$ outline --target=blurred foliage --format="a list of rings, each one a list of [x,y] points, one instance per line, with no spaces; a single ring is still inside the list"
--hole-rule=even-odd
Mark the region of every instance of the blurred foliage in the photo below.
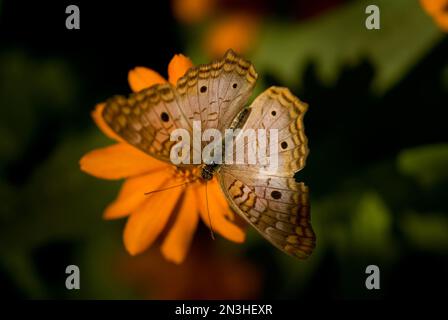
[[[41,124],[40,119],[44,113],[50,113],[57,117],[63,113],[70,112],[69,104],[77,94],[78,84],[71,74],[69,66],[61,60],[51,60],[35,61],[31,60],[28,54],[18,51],[5,51],[0,54],[0,81],[2,85],[0,89],[0,104],[3,106],[0,111],[0,162],[1,169],[7,163],[21,155],[23,148],[31,143],[33,136]]]
[[[121,241],[123,221],[106,222],[101,219],[102,210],[117,194],[121,183],[96,179],[79,172],[78,161],[85,152],[112,143],[95,128],[86,110],[97,103],[97,96],[118,94],[116,86],[95,96],[89,77],[78,70],[79,60],[56,54],[44,58],[31,50],[11,45],[0,50],[0,198],[0,280],[4,287],[3,295],[31,298],[113,298],[168,297],[174,279],[182,281],[183,292],[171,291],[178,298],[202,297],[215,289],[217,297],[229,297],[228,285],[233,283],[236,291],[231,297],[273,297],[277,298],[320,297],[371,298],[416,292],[431,294],[428,283],[435,279],[447,279],[439,272],[446,272],[447,232],[448,228],[446,194],[448,184],[446,131],[440,111],[446,105],[448,89],[447,40],[418,6],[418,1],[398,0],[394,1],[378,0],[381,11],[381,31],[367,31],[364,27],[366,1],[351,1],[333,10],[305,21],[265,18],[251,58],[260,74],[259,93],[269,85],[289,86],[302,100],[310,103],[310,110],[305,119],[311,150],[307,166],[297,177],[311,186],[312,223],[317,235],[317,251],[306,261],[298,261],[276,250],[250,228],[246,244],[236,245],[220,239],[206,248],[203,243],[209,243],[208,230],[201,227],[194,242],[194,247],[184,266],[167,266],[155,248],[142,257],[132,258],[125,253]],[[382,292],[367,292],[364,287],[365,267],[369,264],[379,264],[387,284]],[[194,62],[206,62],[196,28],[178,30]],[[83,289],[76,293],[64,290],[65,266],[76,263],[81,269]],[[197,270],[219,279],[228,274],[236,274],[225,283],[192,281]],[[403,268],[425,275],[422,280],[406,287]],[[241,282],[248,273],[253,274],[251,285],[259,289],[256,293],[241,289]],[[83,62],[90,63],[91,56],[97,54],[102,60],[102,53],[85,50]],[[122,73],[116,83],[127,83]],[[96,66],[88,64],[94,74]]]
[[[317,72],[326,85],[334,84],[344,65],[356,65],[363,59],[368,59],[373,65],[375,69],[375,77],[372,83],[373,89],[379,92],[383,92],[388,89],[403,77],[406,71],[418,61],[435,43],[441,39],[442,35],[433,22],[422,10],[417,1],[399,0],[392,1],[384,0],[379,0],[374,3],[380,8],[381,30],[366,30],[364,23],[366,18],[365,9],[372,2],[366,1],[357,1],[328,13],[319,18],[295,25],[276,21],[266,24],[261,33],[259,41],[260,45],[254,53],[253,61],[259,71],[273,73],[285,84],[296,85],[301,79],[297,76],[304,73],[307,64],[311,61],[318,65]]]
[[[402,151],[399,156],[398,161],[398,165],[401,172],[414,178],[423,186],[432,186],[438,183],[446,181],[448,178],[448,144],[442,144],[438,145],[430,145]]]
[[[421,250],[425,250],[437,252],[448,252],[448,218],[442,213],[433,213],[427,214],[407,213],[399,222],[403,233],[411,245]]]

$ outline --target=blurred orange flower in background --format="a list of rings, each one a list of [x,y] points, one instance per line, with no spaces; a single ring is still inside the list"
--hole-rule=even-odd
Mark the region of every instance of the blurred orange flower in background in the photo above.
[[[239,243],[243,242],[245,238],[245,233],[240,227],[231,222],[236,219],[234,213],[230,210],[217,182],[216,178],[208,182],[208,211],[205,201],[205,184],[194,177],[193,172],[178,170],[175,166],[158,160],[146,154],[129,144],[111,130],[101,116],[105,104],[97,104],[92,114],[94,121],[103,133],[118,143],[101,149],[93,150],[82,157],[80,164],[81,170],[96,177],[104,179],[126,179],[116,200],[105,209],[104,219],[115,219],[129,216],[124,232],[124,243],[127,250],[132,256],[138,254],[150,247],[166,227],[171,216],[174,221],[162,243],[161,252],[166,259],[175,263],[181,263],[185,258],[200,218],[209,226],[208,212],[213,225],[213,229],[229,240]],[[128,79],[131,89],[136,92],[158,83],[167,82],[162,76],[153,70],[143,67],[137,67],[129,72]],[[182,55],[175,55],[168,66],[168,81],[173,85],[193,65],[190,59]],[[144,194],[148,192],[186,183],[191,181],[188,185],[146,195]],[[174,212],[178,215],[173,217]]]
[[[174,16],[180,21],[186,24],[191,24],[198,23],[202,21],[206,18],[211,15],[214,10],[216,4],[216,0],[172,0],[172,8]]]
[[[420,0],[421,5],[425,10],[434,20],[441,30],[448,32],[448,0]]]
[[[181,266],[170,264],[154,251],[150,250],[132,259],[121,254],[117,255],[113,262],[113,271],[119,279],[128,284],[137,295],[145,299],[257,299],[262,295],[263,283],[267,276],[257,264],[244,257],[234,253],[233,250],[223,250],[218,253],[211,241],[207,241],[209,233],[201,226],[198,231],[187,259]]]
[[[241,54],[246,54],[255,45],[259,29],[259,18],[255,15],[244,12],[237,12],[223,17],[211,26],[205,34],[204,44],[205,50],[210,57],[217,57],[223,55],[229,47]]]
[[[258,36],[260,27],[259,8],[258,3],[249,4],[244,1],[234,1],[198,0],[172,0],[171,3],[174,17],[179,21],[190,26],[198,25],[202,27],[196,30],[200,35],[205,53],[211,58],[215,58],[221,56],[230,48],[241,54],[247,54],[254,45]],[[202,22],[207,23],[204,29]]]

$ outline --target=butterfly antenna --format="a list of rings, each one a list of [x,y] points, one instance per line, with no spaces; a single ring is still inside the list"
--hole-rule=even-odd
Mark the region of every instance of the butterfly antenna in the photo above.
[[[144,193],[144,195],[149,195],[153,193],[159,192],[171,189],[178,187],[184,186],[185,185],[189,183],[190,182],[187,182],[180,184],[164,188],[160,189],[147,192]]]
[[[208,199],[208,194],[207,183],[208,183],[207,180],[205,185],[206,197],[206,205],[209,221],[211,236],[212,239],[215,240],[213,227],[212,224],[210,213]]]

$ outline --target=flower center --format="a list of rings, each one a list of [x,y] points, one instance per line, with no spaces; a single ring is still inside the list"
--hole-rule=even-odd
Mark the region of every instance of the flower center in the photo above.
[[[195,182],[202,182],[201,180],[200,169],[196,167],[192,168],[173,167],[173,174],[176,179],[181,179],[185,181],[186,183]]]

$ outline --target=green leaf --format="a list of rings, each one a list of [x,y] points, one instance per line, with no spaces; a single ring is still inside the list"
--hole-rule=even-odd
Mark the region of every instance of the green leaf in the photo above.
[[[74,106],[78,90],[78,86],[73,71],[65,61],[54,59],[36,59],[19,50],[11,50],[0,53],[0,100],[0,147],[0,165],[7,163],[19,157],[32,140],[41,121],[45,114],[51,113],[53,117],[68,111]]]
[[[111,270],[103,271],[110,267],[111,259],[119,252],[123,252],[123,245],[121,240],[122,222],[107,222],[102,219],[102,213],[105,206],[115,198],[121,181],[104,181],[90,176],[80,171],[79,160],[83,154],[93,149],[113,144],[99,130],[95,129],[89,132],[66,137],[45,162],[38,167],[24,187],[8,193],[7,188],[0,185],[0,194],[9,196],[2,220],[6,223],[0,224],[0,263],[14,283],[29,298],[45,298],[52,292],[34,268],[31,254],[35,249],[50,243],[58,243],[66,240],[83,244],[75,262],[80,264],[85,279],[92,280],[84,285],[82,292],[67,292],[67,297],[78,298],[104,297],[108,298],[120,296],[118,290],[122,289],[123,296],[127,297],[129,293],[124,293],[123,284],[117,284]],[[115,286],[116,290],[111,289]]]
[[[388,251],[391,245],[390,240],[392,221],[390,212],[383,200],[375,193],[371,192],[363,195],[354,214],[351,224],[352,245],[359,250],[370,254],[374,253],[382,254]]]
[[[4,214],[9,218],[6,226],[0,226],[0,247],[13,245],[19,247],[32,248],[54,239],[71,237],[84,238],[107,228],[107,224],[102,219],[102,213],[106,205],[115,198],[121,181],[106,181],[92,177],[82,172],[79,167],[79,160],[82,155],[95,148],[113,144],[98,129],[91,132],[65,138],[61,144],[54,152],[47,161],[37,168],[26,185],[15,193],[15,200],[10,212]],[[21,233],[21,237],[16,236]]]
[[[48,298],[47,290],[37,274],[31,261],[29,252],[15,249],[15,250],[2,251],[0,257],[1,266],[6,270],[11,279],[20,289],[27,297],[31,297],[35,299],[43,299]]]
[[[273,21],[267,24],[262,32],[259,41],[259,46],[254,52],[253,62],[261,74],[269,72],[278,77],[284,84],[293,86],[300,85],[301,78],[308,63],[313,62],[318,66],[318,74],[325,83],[329,85],[335,82],[342,66],[356,64],[366,57],[373,64],[375,72],[373,84],[373,89],[381,93],[387,90],[403,77],[406,73],[443,35],[437,28],[430,17],[425,14],[418,1],[400,0],[378,0],[374,2],[380,8],[381,30],[367,30],[365,26],[365,8],[372,2],[366,1],[355,1],[329,13],[307,22],[294,25]]]
[[[398,167],[401,173],[412,177],[418,181],[421,185],[426,187],[434,185],[448,179],[448,144],[434,144],[436,145],[431,145],[419,147],[402,151],[398,156]]]
[[[82,299],[135,299],[139,298],[136,294],[132,292],[131,288],[122,275],[118,273],[120,268],[117,265],[125,259],[132,259],[124,250],[121,241],[121,237],[112,236],[110,232],[104,232],[100,234],[92,235],[89,240],[82,253],[80,268],[83,270],[83,275],[84,285],[82,289]],[[109,230],[112,226],[108,225]]]
[[[426,214],[408,213],[399,221],[399,226],[409,243],[413,246],[421,250],[425,250],[437,251],[442,253],[446,253],[448,249],[448,219],[444,214],[430,213]]]

